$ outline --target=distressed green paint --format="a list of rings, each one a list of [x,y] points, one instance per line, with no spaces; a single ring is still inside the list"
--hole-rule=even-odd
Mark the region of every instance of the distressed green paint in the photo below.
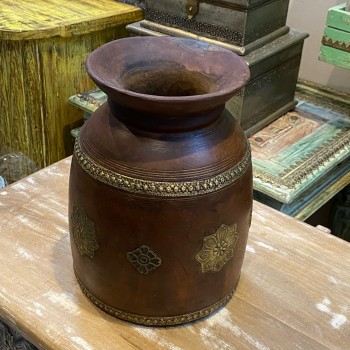
[[[329,9],[327,19],[327,25],[325,28],[320,51],[319,59],[328,63],[348,69],[350,69],[350,12],[345,10],[345,2],[344,4],[338,5]]]
[[[345,51],[336,49],[328,46],[322,45],[321,46],[321,47],[319,59],[326,62],[346,69],[350,69],[350,53]]]
[[[345,4],[341,4],[333,7],[329,9],[327,19],[327,23],[325,24],[329,27],[331,27],[335,28],[348,32],[350,32],[350,12],[345,10]]]
[[[332,47],[336,49],[350,52],[350,33],[335,29],[334,28],[326,27],[324,31],[324,35],[322,41],[323,45]]]

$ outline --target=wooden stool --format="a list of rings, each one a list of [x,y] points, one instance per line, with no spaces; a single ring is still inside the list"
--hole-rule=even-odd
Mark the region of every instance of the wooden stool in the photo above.
[[[21,151],[41,167],[51,164],[71,153],[72,145],[70,130],[82,122],[81,113],[67,103],[68,97],[78,92],[90,89],[94,86],[85,69],[85,60],[88,54],[106,42],[129,35],[125,29],[125,25],[142,19],[143,15],[140,9],[111,0],[74,0],[17,0],[19,1],[1,3],[0,17],[0,150]]]

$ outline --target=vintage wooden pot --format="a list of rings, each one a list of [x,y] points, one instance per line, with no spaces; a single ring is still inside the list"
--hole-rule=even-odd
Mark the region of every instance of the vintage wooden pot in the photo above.
[[[174,325],[204,317],[229,301],[237,285],[244,256],[252,209],[252,174],[250,150],[247,140],[239,125],[224,109],[224,104],[249,78],[248,66],[240,57],[228,50],[194,40],[166,37],[135,37],[109,42],[96,50],[87,58],[87,70],[91,78],[108,96],[108,101],[95,112],[82,129],[76,143],[71,167],[69,197],[69,215],[72,253],[75,273],[83,291],[92,302],[105,311],[124,320],[147,325]]]

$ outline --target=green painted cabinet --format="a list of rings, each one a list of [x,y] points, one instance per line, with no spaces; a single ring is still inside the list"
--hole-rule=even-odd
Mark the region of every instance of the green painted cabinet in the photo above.
[[[323,36],[319,59],[322,61],[348,69],[350,69],[350,15],[349,2],[331,8],[328,12],[326,25]]]

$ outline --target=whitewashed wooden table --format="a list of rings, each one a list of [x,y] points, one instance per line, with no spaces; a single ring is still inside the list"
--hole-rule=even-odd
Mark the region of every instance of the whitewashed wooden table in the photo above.
[[[0,319],[19,331],[39,349],[80,349],[84,350],[145,349],[211,349],[256,349],[260,350],[275,349],[350,349],[350,244],[257,202],[254,203],[253,219],[240,282],[235,295],[228,305],[205,319],[179,327],[155,328],[134,325],[109,316],[90,303],[80,290],[74,276],[70,249],[67,216],[67,200],[70,157],[0,190]]]

